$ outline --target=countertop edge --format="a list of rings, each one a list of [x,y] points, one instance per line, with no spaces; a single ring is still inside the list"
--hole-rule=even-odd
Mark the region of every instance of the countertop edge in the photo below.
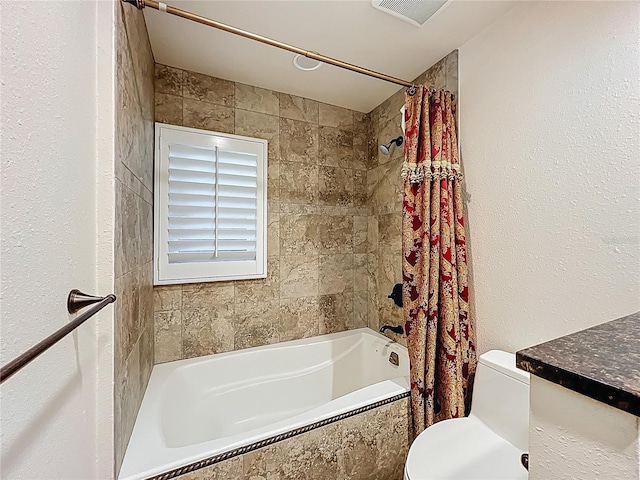
[[[516,366],[522,370],[526,371],[533,375],[559,385],[575,392],[636,416],[640,418],[640,398],[632,393],[619,388],[545,362],[527,355],[527,349],[516,352]]]

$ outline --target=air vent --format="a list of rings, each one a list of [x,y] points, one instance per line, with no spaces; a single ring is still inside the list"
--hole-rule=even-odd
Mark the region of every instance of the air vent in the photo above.
[[[419,27],[423,25],[446,4],[449,0],[372,0],[372,6],[381,11]]]

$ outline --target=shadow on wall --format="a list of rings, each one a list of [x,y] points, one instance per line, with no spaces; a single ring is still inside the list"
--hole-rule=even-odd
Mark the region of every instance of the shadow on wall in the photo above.
[[[38,411],[24,412],[21,417],[26,425],[10,429],[21,432],[10,441],[10,447],[2,451],[2,456],[0,460],[3,470],[12,471],[14,465],[25,464],[21,456],[29,457],[30,445],[41,440],[42,432],[50,431],[50,424],[60,417],[59,413],[70,403],[69,399],[76,397],[81,392],[82,380],[81,372],[78,367],[53,394],[44,398]],[[25,378],[19,383],[5,387],[8,390],[13,387],[12,396],[17,400],[23,395],[32,395],[29,378]],[[8,423],[17,418],[14,416],[8,419],[3,417],[3,423]],[[78,359],[76,354],[76,366],[78,363]],[[21,374],[28,375],[28,371]],[[58,386],[58,379],[56,379],[56,386]]]

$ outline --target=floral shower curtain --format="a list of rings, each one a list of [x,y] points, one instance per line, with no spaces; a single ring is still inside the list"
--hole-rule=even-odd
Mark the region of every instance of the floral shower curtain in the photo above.
[[[405,160],[402,171],[404,182],[403,211],[403,310],[410,360],[411,398],[414,432],[416,436],[430,425],[441,420],[464,416],[476,363],[474,326],[469,315],[466,245],[461,186],[461,180],[455,120],[455,103],[451,93],[443,90],[432,91],[423,86],[407,88],[405,116]]]

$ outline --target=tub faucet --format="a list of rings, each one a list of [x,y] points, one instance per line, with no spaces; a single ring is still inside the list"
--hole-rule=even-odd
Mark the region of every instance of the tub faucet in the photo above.
[[[380,333],[384,333],[386,331],[384,330],[389,330],[399,335],[403,335],[404,334],[404,330],[402,326],[401,325],[395,326],[387,325],[385,325],[380,328]]]

